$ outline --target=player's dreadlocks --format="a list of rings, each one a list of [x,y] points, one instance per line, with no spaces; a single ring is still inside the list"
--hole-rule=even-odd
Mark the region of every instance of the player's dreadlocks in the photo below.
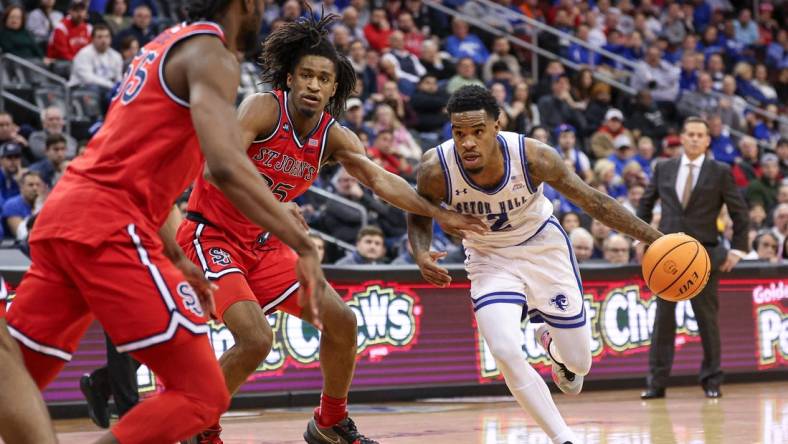
[[[292,74],[302,57],[309,55],[325,57],[335,64],[337,88],[335,93],[328,103],[328,112],[334,116],[338,116],[343,112],[346,100],[355,88],[356,74],[349,60],[338,52],[329,39],[328,34],[330,24],[339,17],[335,14],[324,15],[318,22],[314,17],[308,2],[303,2],[307,15],[287,24],[270,34],[263,44],[263,52],[260,59],[262,71],[261,78],[263,82],[270,83],[274,89],[287,89],[287,75]]]
[[[209,20],[217,18],[217,15],[226,9],[233,0],[190,0],[186,2],[185,8],[189,22],[190,21]]]

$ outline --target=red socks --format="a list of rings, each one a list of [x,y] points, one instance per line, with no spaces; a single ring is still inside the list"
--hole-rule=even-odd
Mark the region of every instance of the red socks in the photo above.
[[[315,416],[320,427],[325,428],[333,426],[347,417],[347,398],[333,398],[321,393],[320,406],[315,409]]]

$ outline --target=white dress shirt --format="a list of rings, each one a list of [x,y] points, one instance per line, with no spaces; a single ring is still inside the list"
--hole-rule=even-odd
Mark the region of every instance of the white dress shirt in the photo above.
[[[705,159],[705,154],[702,155],[691,161],[689,159],[685,154],[682,154],[681,158],[675,186],[676,192],[680,202],[681,201],[689,172],[689,164],[693,165],[692,172],[693,174],[692,189],[696,186],[698,179],[701,167]]]

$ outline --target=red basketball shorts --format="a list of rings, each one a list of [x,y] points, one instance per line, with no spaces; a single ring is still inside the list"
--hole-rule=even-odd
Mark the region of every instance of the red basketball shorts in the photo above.
[[[31,244],[32,264],[17,290],[15,299],[7,314],[10,333],[25,346],[41,353],[69,361],[83,334],[95,316],[101,323],[120,352],[135,351],[166,342],[189,340],[190,334],[175,335],[180,330],[185,330],[195,335],[208,333],[204,314],[196,295],[179,270],[164,256],[162,243],[156,233],[146,233],[134,225],[128,225],[112,235],[96,248],[63,239],[44,239]]]
[[[8,291],[2,276],[0,276],[0,318],[5,318],[7,298],[8,296]]]
[[[177,240],[186,254],[194,263],[203,268],[208,278],[216,283],[219,288],[214,294],[216,306],[216,314],[222,321],[224,312],[234,303],[242,301],[252,301],[258,303],[266,314],[279,310],[298,316],[302,311],[297,302],[298,283],[295,268],[298,257],[295,252],[272,235],[264,243],[250,242],[250,246],[245,248],[227,240],[226,236],[217,228],[186,219],[179,228]]]

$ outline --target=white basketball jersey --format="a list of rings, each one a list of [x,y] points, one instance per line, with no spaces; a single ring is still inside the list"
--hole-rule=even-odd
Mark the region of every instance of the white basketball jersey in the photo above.
[[[534,188],[528,170],[528,162],[525,150],[525,137],[517,133],[500,131],[496,139],[503,155],[505,171],[500,184],[492,188],[486,189],[474,183],[467,172],[463,168],[459,154],[454,148],[454,143],[452,138],[436,147],[446,182],[447,194],[445,203],[449,209],[464,214],[477,216],[487,224],[490,231],[483,235],[469,234],[463,241],[464,246],[480,249],[508,247],[520,244],[529,239],[546,222],[553,212],[552,203],[543,196],[543,185]]]

